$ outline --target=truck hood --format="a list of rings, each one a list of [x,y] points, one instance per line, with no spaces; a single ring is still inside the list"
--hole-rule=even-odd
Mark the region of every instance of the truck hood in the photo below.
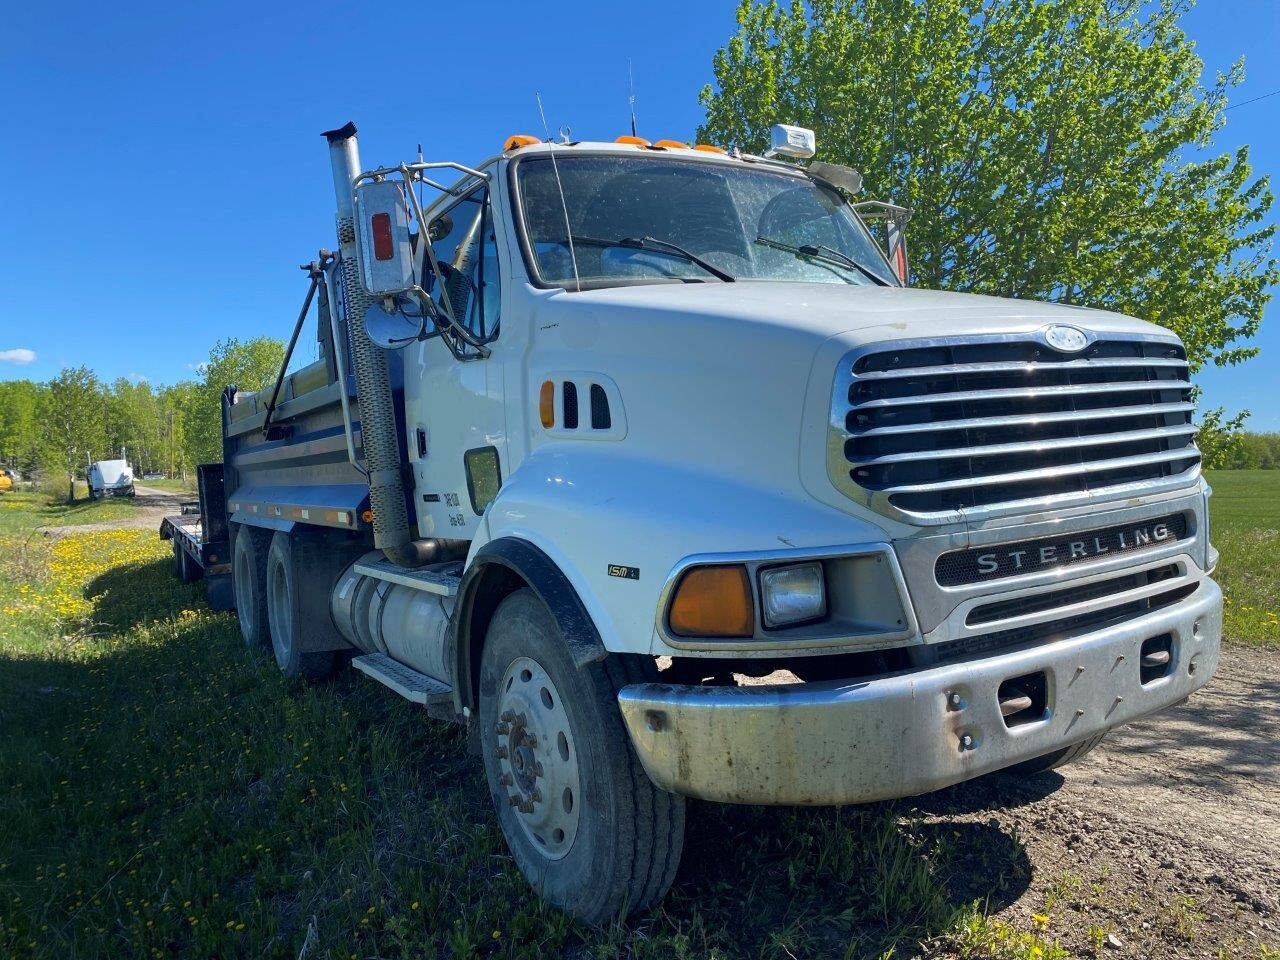
[[[605,310],[677,312],[690,319],[706,318],[748,325],[766,325],[806,331],[824,338],[849,333],[855,342],[992,333],[1019,333],[1056,323],[1076,325],[1100,332],[1159,333],[1155,325],[1113,312],[1074,306],[914,288],[863,287],[842,284],[741,281],[735,283],[651,284],[609,288],[572,294],[565,298]]]
[[[548,291],[535,298],[530,372],[531,396],[545,380],[575,379],[583,391],[597,375],[616,384],[624,422],[619,450],[651,465],[665,460],[673,471],[701,470],[712,484],[750,486],[768,496],[813,499],[820,488],[826,505],[856,513],[853,501],[837,492],[826,477],[827,426],[837,366],[849,350],[873,343],[990,334],[1029,334],[1060,322],[1104,335],[1123,333],[1158,336],[1161,328],[1114,313],[1026,301],[923,290],[836,285],[741,281],[730,283],[640,285],[580,292]],[[561,441],[591,438],[563,433]]]

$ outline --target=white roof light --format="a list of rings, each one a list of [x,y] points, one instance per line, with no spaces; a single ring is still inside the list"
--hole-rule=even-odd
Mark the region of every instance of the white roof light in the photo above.
[[[816,153],[816,137],[813,130],[796,126],[777,124],[771,127],[771,146],[765,157],[785,157],[793,159],[808,159]]]

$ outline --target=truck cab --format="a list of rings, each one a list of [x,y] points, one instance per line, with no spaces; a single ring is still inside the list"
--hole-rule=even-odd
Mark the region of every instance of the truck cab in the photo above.
[[[915,795],[1000,769],[1023,775],[1080,757],[1114,726],[1179,702],[1211,678],[1217,663],[1222,618],[1184,347],[1170,331],[1109,311],[910,288],[901,239],[883,251],[863,214],[902,208],[858,202],[854,172],[802,159],[785,127],[772,158],[671,141],[549,142],[518,136],[478,167],[426,162],[362,171],[352,125],[328,133],[338,208],[339,250],[309,264],[321,359],[254,396],[229,388],[223,400],[225,499],[237,615],[248,641],[271,646],[285,672],[318,678],[342,660],[472,732],[514,862],[552,903],[593,922],[658,902],[679,862],[685,796],[732,803],[839,805]]]

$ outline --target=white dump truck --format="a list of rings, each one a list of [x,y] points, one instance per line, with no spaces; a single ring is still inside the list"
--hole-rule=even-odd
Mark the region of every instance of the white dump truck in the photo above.
[[[228,387],[223,399],[224,463],[202,468],[202,515],[165,521],[184,577],[205,576],[237,614],[246,642],[271,648],[285,674],[320,679],[344,661],[441,718],[469,726],[514,863],[547,900],[590,922],[648,908],[664,896],[680,861],[686,796],[728,803],[838,805],[915,795],[1001,769],[1021,777],[1080,757],[1115,726],[1177,703],[1208,681],[1218,664],[1221,616],[1185,350],[1170,331],[1106,311],[909,288],[898,206],[861,202],[854,170],[803,160],[814,152],[809,132],[780,126],[767,156],[671,141],[551,142],[516,135],[484,163],[415,162],[367,171],[359,162],[354,125],[327,133],[337,202],[338,249],[304,266],[311,284],[288,351],[314,314],[319,358],[254,395]],[[892,244],[883,252],[866,220],[888,219]]]
[[[132,469],[126,459],[111,459],[91,463],[87,471],[88,497],[92,500],[115,496],[135,496],[135,484]]]

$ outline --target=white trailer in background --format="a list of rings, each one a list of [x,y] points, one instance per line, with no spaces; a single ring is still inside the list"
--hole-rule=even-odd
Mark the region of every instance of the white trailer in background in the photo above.
[[[87,481],[90,499],[94,500],[114,496],[135,496],[134,476],[131,467],[125,459],[111,459],[91,463],[87,471]]]
[[[771,159],[671,141],[549,143],[518,135],[478,166],[420,162],[363,172],[352,124],[329,133],[340,249],[304,266],[311,283],[288,353],[316,304],[318,359],[259,393],[224,392],[222,468],[206,467],[201,520],[167,522],[180,573],[230,579],[245,641],[270,647],[286,674],[318,679],[345,661],[436,715],[468,726],[481,753],[497,818],[517,865],[546,899],[591,922],[650,907],[666,893],[680,859],[686,797],[755,804],[846,804],[913,795],[1001,769],[1023,775],[1078,758],[1115,726],[1176,703],[1208,681],[1217,666],[1221,618],[1184,347],[1170,331],[1116,313],[909,288],[901,206],[859,202],[857,173],[831,164],[802,165],[813,135],[781,128]],[[879,249],[859,212],[890,221],[892,258]]]

